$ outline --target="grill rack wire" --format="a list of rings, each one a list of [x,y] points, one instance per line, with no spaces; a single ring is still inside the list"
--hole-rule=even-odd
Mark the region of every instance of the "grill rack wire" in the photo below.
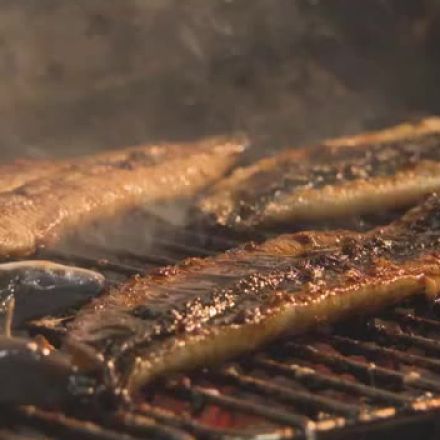
[[[197,438],[212,439],[253,439],[264,440],[342,438],[354,435],[373,436],[378,439],[381,432],[398,428],[401,439],[420,431],[422,425],[433,438],[440,433],[435,419],[440,407],[440,306],[418,299],[386,311],[377,318],[343,325],[314,334],[284,340],[250,356],[234,360],[214,369],[204,369],[162,383],[145,391],[145,400],[130,408],[114,412],[76,408],[70,411],[51,411],[30,406],[0,408],[0,437],[19,440],[68,438],[97,440],[138,439],[188,440]],[[110,286],[138,273],[145,273],[164,264],[173,264],[186,257],[211,255],[239,244],[239,239],[224,231],[188,229],[159,234],[147,255],[125,250],[103,248],[81,242],[81,248],[87,255],[48,250],[41,251],[38,257],[95,269],[105,274]]]

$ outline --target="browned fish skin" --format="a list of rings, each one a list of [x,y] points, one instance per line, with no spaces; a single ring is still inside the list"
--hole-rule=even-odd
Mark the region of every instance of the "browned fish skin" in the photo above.
[[[0,165],[0,192],[5,192],[10,191],[22,185],[31,181],[48,175],[63,168],[63,163],[60,161],[21,159],[8,164]]]
[[[263,226],[286,222],[320,220],[343,216],[377,212],[381,209],[393,209],[407,206],[429,193],[440,189],[440,118],[429,118],[414,124],[404,124],[384,131],[329,141],[315,147],[285,151],[271,158],[264,159],[246,168],[237,169],[231,176],[219,182],[208,195],[200,201],[201,212],[211,215],[216,223],[237,228]]]
[[[51,173],[46,177],[30,181],[6,193],[0,193],[0,257],[32,254],[39,247],[56,238],[70,228],[74,228],[90,221],[116,215],[137,207],[142,207],[146,204],[188,197],[193,195],[221,176],[226,170],[230,168],[243,148],[245,140],[214,137],[187,145],[174,144],[140,147],[106,153],[83,159],[76,159],[57,172]]]
[[[433,197],[389,226],[366,233],[342,232],[305,232],[281,236],[260,245],[252,245],[211,258],[189,260],[180,266],[163,270],[160,274],[135,278],[121,287],[114,289],[85,308],[72,324],[70,334],[73,339],[89,344],[105,355],[113,364],[121,387],[133,392],[156,376],[214,362],[255,348],[285,333],[297,333],[321,322],[330,322],[352,313],[373,310],[423,291],[433,295],[438,293],[440,284],[440,198]]]

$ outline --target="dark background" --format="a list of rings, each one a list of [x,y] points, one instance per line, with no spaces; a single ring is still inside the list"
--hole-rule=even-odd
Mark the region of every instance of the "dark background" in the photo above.
[[[18,156],[59,156],[158,140],[195,138],[203,135],[244,130],[254,138],[255,152],[313,141],[323,137],[380,127],[404,119],[440,112],[440,4],[437,0],[113,0],[0,0],[0,151],[2,161]]]

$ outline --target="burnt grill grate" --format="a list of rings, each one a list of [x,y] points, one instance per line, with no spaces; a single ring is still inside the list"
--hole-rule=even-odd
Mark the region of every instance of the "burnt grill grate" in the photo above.
[[[33,407],[7,408],[1,410],[0,438],[33,439],[44,438],[131,439],[148,438],[184,440],[194,438],[218,439],[231,438],[269,440],[293,438],[332,438],[359,432],[366,435],[389,426],[401,427],[421,421],[427,426],[427,421],[435,422],[435,415],[440,408],[440,308],[420,298],[385,312],[378,317],[359,323],[348,323],[321,333],[281,341],[254,355],[244,357],[212,370],[201,370],[189,375],[171,379],[145,391],[145,399],[130,408],[114,412],[93,408],[76,408],[57,413]],[[221,233],[200,233],[189,230],[167,240],[165,233],[156,241],[147,256],[126,250],[110,251],[90,246],[90,256],[45,250],[38,256],[99,270],[106,274],[110,283],[116,283],[134,274],[146,272],[165,263],[171,264],[186,256],[206,256],[236,245],[239,241]]]

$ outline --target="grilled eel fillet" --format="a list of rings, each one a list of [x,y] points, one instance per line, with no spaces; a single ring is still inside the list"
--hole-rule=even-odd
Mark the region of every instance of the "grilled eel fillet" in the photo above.
[[[167,201],[191,196],[217,179],[233,164],[242,150],[245,140],[214,137],[189,145],[168,144],[161,146],[147,146],[100,154],[90,158],[72,160],[71,164],[38,179],[29,181],[11,191],[0,194],[0,257],[21,256],[33,253],[39,246],[57,238],[70,228],[74,228],[95,220],[116,215],[137,207],[142,207],[150,203]]]
[[[322,323],[332,322],[354,313],[372,311],[420,292],[435,295],[440,291],[440,198],[433,196],[389,226],[364,233],[344,231],[324,232],[304,232],[279,236],[260,245],[250,245],[206,259],[189,259],[180,266],[167,268],[153,275],[135,278],[120,287],[114,288],[93,301],[80,311],[68,330],[70,341],[98,351],[107,360],[117,388],[131,394],[158,376],[199,366],[207,365],[256,348],[286,333],[298,333]]]
[[[373,213],[379,210],[399,208],[409,206],[427,194],[440,189],[440,118],[433,117],[414,123],[408,123],[377,132],[327,141],[318,146],[308,148],[287,150],[269,158],[263,159],[250,166],[236,169],[231,176],[220,181],[199,203],[200,210],[216,223],[236,228],[263,227],[284,223],[325,220],[353,215]]]
[[[46,176],[61,169],[63,165],[60,161],[39,160],[25,159],[21,159],[9,164],[0,165],[0,193],[10,191],[33,180]]]

